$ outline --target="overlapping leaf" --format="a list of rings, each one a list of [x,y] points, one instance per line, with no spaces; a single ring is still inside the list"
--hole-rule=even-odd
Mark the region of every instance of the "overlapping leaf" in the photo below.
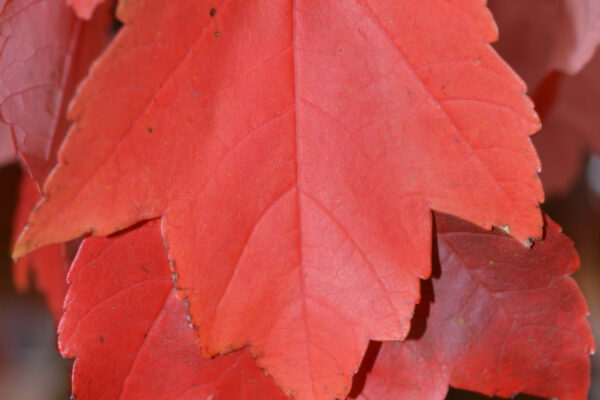
[[[16,251],[17,256],[47,242],[62,241],[90,231],[103,236],[144,219],[159,217],[181,296],[187,297],[203,350],[207,356],[247,346],[286,391],[301,399],[344,397],[369,339],[402,339],[407,333],[412,309],[419,296],[419,278],[430,275],[431,209],[454,213],[485,227],[498,224],[521,240],[540,235],[538,161],[527,135],[539,127],[522,84],[486,44],[497,35],[491,17],[480,1],[424,1],[417,4],[382,1],[181,1],[173,8],[164,0],[121,2],[120,15],[126,25],[87,79],[69,113],[77,121],[60,155],[59,166],[46,185],[47,197],[35,213]]]
[[[14,145],[37,183],[41,185],[56,162],[56,154],[69,126],[65,118],[66,107],[74,93],[77,84],[87,73],[88,67],[105,46],[109,38],[111,21],[110,5],[104,6],[90,23],[84,23],[78,20],[62,0],[11,0],[4,3],[3,11],[0,15],[0,113],[1,135],[14,135]]]
[[[247,350],[213,359],[204,359],[195,341],[194,335],[186,320],[185,305],[176,299],[167,259],[157,221],[153,221],[111,238],[93,238],[85,240],[69,273],[70,286],[65,302],[65,312],[59,328],[59,347],[64,357],[77,357],[74,365],[72,390],[77,399],[160,399],[171,398],[184,399],[259,400],[282,400],[286,398],[274,382],[259,369]]]
[[[490,0],[490,7],[499,25],[501,34],[497,47],[500,53],[533,89],[545,75],[554,70],[573,75],[579,72],[590,60],[600,42],[600,3],[596,0],[538,0],[518,1]]]
[[[13,267],[13,277],[16,288],[21,291],[29,289],[32,278],[36,289],[43,294],[50,310],[57,322],[61,317],[64,298],[67,289],[66,280],[67,270],[69,262],[64,244],[51,244],[35,251],[18,260]],[[31,178],[25,174],[21,177],[17,207],[15,212],[13,233],[14,241],[25,225],[29,214],[40,198],[39,190]]]
[[[594,341],[586,318],[587,306],[574,280],[569,276],[580,264],[571,242],[560,233],[560,228],[547,217],[546,239],[535,243],[533,249],[525,249],[512,239],[501,233],[488,233],[456,219],[437,214],[436,221],[441,270],[424,286],[423,303],[419,305],[411,333],[405,342],[384,342],[359,399],[444,399],[449,385],[486,394],[507,397],[523,392],[543,397],[570,400],[583,400],[587,398],[590,367],[589,354],[594,350]]]
[[[14,151],[14,146],[11,139],[10,134],[9,128],[7,126],[0,124],[0,167],[1,167],[12,162],[16,162],[16,157]]]
[[[71,6],[75,11],[79,17],[86,20],[90,19],[96,7],[100,4],[106,0],[65,0],[67,4]]]
[[[544,167],[542,174],[542,178],[545,190],[552,194],[563,194],[569,190],[575,182],[581,171],[586,155],[592,152],[600,155],[600,115],[597,110],[600,103],[600,52],[588,64],[577,76],[555,76],[558,82],[554,83],[549,79],[543,82],[544,86],[557,85],[555,97],[548,106],[548,111],[544,118],[544,128],[542,134],[535,138],[535,143],[540,153]]]
[[[490,5],[499,24],[501,36],[497,47],[500,53],[525,80],[534,93],[537,110],[541,113],[544,126],[543,131],[534,137],[534,143],[539,152],[543,167],[542,178],[546,193],[552,195],[566,193],[572,186],[580,172],[585,156],[589,151],[600,152],[600,137],[597,107],[600,100],[600,61],[597,56],[592,58],[600,42],[600,2],[593,0],[552,0],[512,1],[494,0]]]

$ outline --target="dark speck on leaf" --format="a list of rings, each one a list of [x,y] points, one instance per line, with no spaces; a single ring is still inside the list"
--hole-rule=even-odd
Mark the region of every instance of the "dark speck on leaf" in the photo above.
[[[153,129],[150,127],[147,128],[148,132],[148,133],[152,134],[153,133]]]
[[[214,34],[215,37],[218,37],[219,35],[219,31],[215,31]]]
[[[103,336],[100,336],[100,342],[101,344],[104,343],[104,339]]]
[[[211,8],[210,12],[210,16],[214,17],[216,15],[217,11],[215,8]]]

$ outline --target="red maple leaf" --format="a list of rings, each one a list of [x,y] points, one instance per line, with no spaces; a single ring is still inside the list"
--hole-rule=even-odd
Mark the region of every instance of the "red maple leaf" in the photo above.
[[[14,147],[25,163],[36,182],[41,185],[56,162],[56,154],[70,124],[65,118],[65,110],[75,91],[76,86],[87,73],[89,66],[107,44],[112,20],[110,4],[104,5],[90,23],[80,22],[62,0],[14,0],[4,3],[0,17],[0,135],[12,135]]]
[[[119,11],[125,26],[82,87],[69,112],[76,122],[59,155],[59,166],[45,186],[47,196],[34,214],[14,253],[18,256],[45,243],[66,240],[91,231],[100,236],[115,232],[140,220],[162,216],[162,229],[181,295],[186,298],[205,355],[224,353],[247,346],[287,392],[302,398],[344,397],[369,339],[402,339],[408,331],[412,309],[419,296],[419,279],[430,274],[431,209],[453,213],[485,227],[501,226],[522,241],[541,235],[541,217],[537,206],[543,195],[536,174],[539,164],[528,135],[539,127],[522,84],[487,44],[497,36],[490,14],[480,1],[399,3],[394,1],[262,1],[258,2],[204,1],[182,2],[173,7],[165,0],[122,2]]]
[[[436,215],[437,241],[441,268],[423,287],[423,302],[418,306],[411,333],[405,342],[383,343],[359,399],[444,399],[449,385],[486,394],[507,397],[523,392],[547,398],[551,397],[569,400],[585,400],[590,382],[590,361],[588,355],[594,351],[594,340],[586,317],[588,310],[583,297],[575,282],[569,275],[579,267],[579,260],[571,241],[560,233],[560,227],[548,218],[545,239],[534,244],[533,249],[526,249],[513,239],[497,231],[489,233],[450,216]]]
[[[69,274],[70,287],[65,302],[65,312],[59,327],[59,348],[64,357],[76,357],[72,375],[72,392],[77,399],[159,399],[174,398],[181,399],[260,400],[282,400],[286,398],[274,382],[258,368],[247,350],[213,359],[204,359],[195,341],[193,331],[186,321],[185,305],[176,299],[167,259],[157,221],[152,221],[132,230],[110,238],[91,238],[84,241]]]

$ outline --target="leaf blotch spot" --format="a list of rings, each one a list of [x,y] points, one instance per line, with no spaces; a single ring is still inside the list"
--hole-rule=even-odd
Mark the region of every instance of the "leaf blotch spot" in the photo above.
[[[214,34],[215,37],[219,37],[220,33],[219,31],[215,31]]]
[[[104,339],[102,335],[100,336],[100,340],[99,340],[101,344],[104,343]]]
[[[210,12],[210,16],[212,17],[216,16],[217,11],[216,8],[211,8],[209,14]]]
[[[464,325],[465,323],[465,319],[462,317],[458,317],[457,319],[457,323],[460,325]]]
[[[152,134],[153,133],[153,129],[150,127],[148,127],[147,130],[149,134]]]

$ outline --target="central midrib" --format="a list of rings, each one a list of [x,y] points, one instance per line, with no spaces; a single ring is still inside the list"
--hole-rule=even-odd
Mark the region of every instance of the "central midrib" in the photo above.
[[[303,256],[302,225],[302,191],[300,166],[301,152],[301,148],[298,125],[298,114],[300,97],[298,89],[298,76],[296,19],[297,15],[296,0],[293,0],[291,17],[292,27],[292,45],[294,84],[294,114],[296,146],[295,145],[296,170],[297,204],[298,238],[299,273],[301,294],[302,320],[305,335],[307,343],[306,348],[306,354],[308,366],[308,371],[311,381],[312,394],[316,398],[315,382],[311,360],[310,339],[308,324],[306,301],[306,285],[302,262]]]

